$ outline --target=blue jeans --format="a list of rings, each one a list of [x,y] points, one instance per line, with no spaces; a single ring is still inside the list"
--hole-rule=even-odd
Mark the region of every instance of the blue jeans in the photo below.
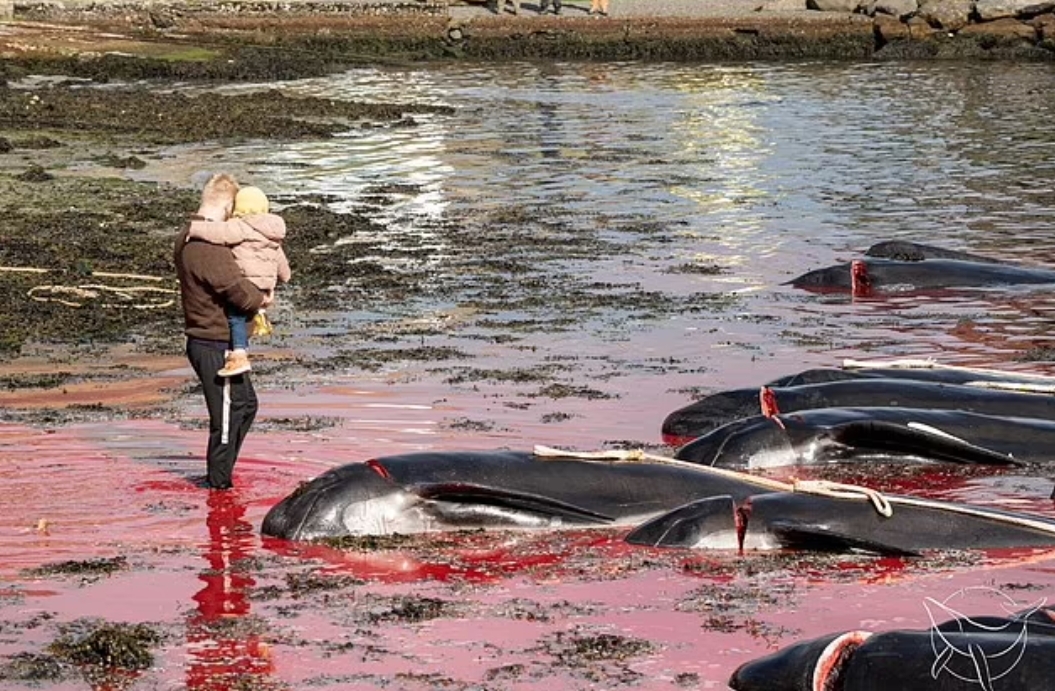
[[[229,326],[230,334],[230,346],[231,350],[241,349],[248,350],[248,323],[252,320],[252,316],[240,311],[233,307],[227,306],[225,310]]]

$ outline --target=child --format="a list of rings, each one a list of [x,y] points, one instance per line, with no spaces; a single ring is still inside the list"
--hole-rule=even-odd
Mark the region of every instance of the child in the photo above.
[[[236,261],[246,278],[268,295],[272,295],[278,282],[288,282],[291,277],[290,266],[281,244],[287,234],[284,219],[270,212],[268,199],[260,189],[255,187],[242,187],[237,193],[231,218],[225,221],[192,221],[186,239],[197,239],[216,244],[231,246]],[[253,321],[255,315],[244,313],[228,305],[225,309],[230,328],[230,347],[225,357],[225,366],[217,373],[222,377],[229,377],[244,373],[251,369],[248,354],[249,323]]]

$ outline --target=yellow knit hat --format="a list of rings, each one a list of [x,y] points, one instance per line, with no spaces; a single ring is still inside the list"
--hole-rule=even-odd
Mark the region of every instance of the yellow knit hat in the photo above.
[[[250,186],[240,188],[237,193],[233,214],[235,216],[243,216],[247,215],[268,213],[269,207],[269,203],[267,198],[263,192],[257,187]]]

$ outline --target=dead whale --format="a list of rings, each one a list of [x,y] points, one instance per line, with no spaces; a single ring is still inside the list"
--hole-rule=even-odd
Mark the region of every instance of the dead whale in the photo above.
[[[736,691],[811,691],[837,689],[844,691],[960,691],[971,688],[1011,691],[1032,691],[1055,688],[1055,629],[1052,610],[1036,606],[1011,616],[957,618],[923,630],[898,630],[885,632],[851,631],[828,635],[795,644],[741,666],[731,675],[729,686]]]
[[[625,538],[630,544],[698,549],[766,550],[785,549],[832,552],[858,552],[895,556],[914,556],[932,549],[985,549],[1055,546],[1055,519],[970,505],[893,495],[882,495],[859,488],[847,489],[821,482],[800,484],[797,491],[771,492],[737,500],[730,496],[701,498],[641,524]]]
[[[771,416],[758,415],[728,423],[679,448],[674,455],[676,459],[727,468],[740,469],[864,461],[878,458],[1004,466],[1052,463],[1055,459],[1055,421],[1011,416],[995,416],[957,410],[890,407],[848,407],[811,409]]]
[[[783,284],[813,292],[850,292],[859,297],[880,293],[950,289],[987,288],[1028,285],[1055,285],[1055,271],[1046,268],[950,259],[926,259],[919,261],[902,261],[877,258],[866,258],[810,271]]]
[[[825,367],[811,368],[770,380],[765,385],[786,387],[854,379],[907,379],[939,383],[1002,386],[1013,389],[1026,390],[1032,387],[1038,390],[1055,390],[1055,377],[1039,374],[982,368],[945,365],[929,360],[863,361],[846,360],[842,367]]]
[[[825,382],[786,387],[770,386],[727,390],[714,393],[668,414],[660,426],[663,442],[675,446],[685,444],[729,422],[761,414],[791,413],[809,409],[851,407],[895,407],[958,410],[1001,416],[1011,416],[1055,420],[1055,395],[1015,391],[1010,380],[1001,388],[986,387],[984,382],[975,382],[971,385],[938,383],[911,379],[883,378],[869,378]]]
[[[632,525],[701,497],[722,494],[743,498],[780,484],[769,480],[738,473],[716,472],[664,459],[637,461],[594,461],[571,457],[545,458],[525,451],[476,451],[425,452],[384,457],[338,466],[302,485],[270,509],[262,523],[263,534],[295,541],[358,535],[404,534],[467,528],[530,529]]]
[[[903,240],[889,240],[876,243],[869,247],[864,254],[869,257],[892,259],[902,261],[920,261],[928,259],[949,259],[990,263],[1007,263],[1000,260],[968,252],[948,249],[926,244]]]

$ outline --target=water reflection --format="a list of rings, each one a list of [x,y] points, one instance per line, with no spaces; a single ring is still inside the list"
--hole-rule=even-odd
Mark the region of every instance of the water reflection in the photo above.
[[[689,227],[766,256],[776,251],[799,253],[807,242],[818,255],[881,237],[927,236],[960,244],[1000,242],[990,232],[1038,233],[1036,212],[1052,199],[1055,140],[1045,126],[1051,106],[1039,95],[1050,92],[1055,77],[1038,65],[828,64],[722,66],[681,64],[524,64],[435,66],[419,69],[363,68],[324,78],[230,89],[277,87],[290,94],[372,101],[401,100],[454,106],[454,116],[415,116],[415,127],[354,128],[334,140],[290,144],[250,143],[223,152],[223,159],[270,190],[333,195],[337,208],[365,208],[385,226],[418,231],[458,210],[560,200],[560,213],[582,216],[600,213],[645,214],[664,222],[685,221]],[[198,148],[173,150],[165,165],[176,171],[191,169],[172,159],[196,159],[207,168],[218,152]],[[165,175],[153,166],[143,176]]]
[[[236,490],[209,493],[207,520],[208,539],[202,555],[207,566],[197,577],[205,585],[192,597],[197,606],[187,621],[187,647],[190,659],[187,667],[186,684],[188,689],[217,691],[230,688],[257,687],[273,670],[269,647],[262,641],[263,627],[259,619],[252,617],[249,592],[255,584],[246,562],[251,558],[255,542],[254,527],[245,519],[246,507]]]
[[[710,217],[721,228],[717,240],[723,249],[704,258],[709,259],[720,257],[726,266],[737,268],[747,263],[747,257],[760,251],[769,255],[774,247],[759,247],[755,241],[764,223],[762,211],[771,192],[766,188],[762,162],[769,153],[762,117],[768,98],[765,79],[758,71],[749,67],[719,67],[680,75],[669,85],[683,96],[683,105],[672,114],[669,131],[675,148],[679,150],[678,159],[691,174],[671,186],[670,193],[696,202],[701,215]]]
[[[889,307],[803,294],[780,284],[801,272],[847,259],[879,239],[919,239],[1012,260],[1055,261],[1055,155],[1049,103],[1038,96],[1055,90],[1055,74],[1041,64],[817,63],[748,65],[523,63],[435,65],[414,69],[361,68],[323,78],[238,88],[279,88],[289,94],[374,101],[403,100],[452,106],[453,115],[416,116],[417,126],[355,128],[332,140],[288,144],[250,143],[224,150],[184,146],[136,175],[162,179],[217,163],[279,195],[326,194],[339,209],[358,209],[377,222],[376,232],[339,241],[383,240],[376,256],[363,257],[399,271],[425,271],[437,282],[436,299],[412,306],[424,313],[464,306],[494,324],[495,281],[480,280],[490,256],[466,256],[464,236],[502,237],[501,249],[526,271],[545,272],[535,295],[506,310],[523,322],[552,323],[551,293],[619,281],[668,296],[671,306],[687,296],[733,292],[744,298],[725,311],[670,308],[667,313],[614,309],[578,324],[574,352],[612,358],[611,331],[618,328],[621,358],[647,352],[677,361],[685,373],[713,371],[714,352],[722,350],[722,368],[707,383],[721,387],[724,377],[778,376],[805,363],[830,364],[842,357],[954,354],[989,366],[1009,353],[996,339],[980,340],[959,326],[966,319],[995,334],[1027,334],[1036,324],[1037,302],[987,312],[972,301],[891,302]],[[589,258],[545,256],[538,248],[553,237],[601,238],[606,244]],[[534,358],[539,364],[566,355],[567,342],[527,335],[512,359]],[[700,381],[657,381],[653,396]],[[376,310],[408,318],[408,305],[385,305]],[[612,368],[624,376],[633,363]],[[703,265],[714,271],[678,271]]]

